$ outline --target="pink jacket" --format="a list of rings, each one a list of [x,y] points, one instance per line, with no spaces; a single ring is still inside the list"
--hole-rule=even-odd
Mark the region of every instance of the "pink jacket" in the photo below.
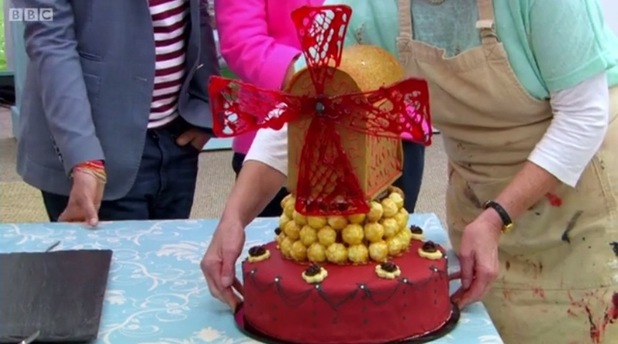
[[[295,9],[305,5],[318,6],[322,4],[324,0],[215,0],[215,14],[221,52],[230,69],[243,80],[263,88],[280,89],[289,64],[300,52],[295,27],[291,19],[291,12]],[[232,150],[239,153],[246,154],[255,136],[254,132],[235,137]]]

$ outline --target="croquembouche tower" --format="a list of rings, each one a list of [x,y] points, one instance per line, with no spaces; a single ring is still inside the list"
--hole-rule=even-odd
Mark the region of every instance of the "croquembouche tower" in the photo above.
[[[244,298],[243,313],[247,328],[263,337],[287,342],[310,343],[380,343],[420,337],[441,330],[454,317],[449,300],[446,257],[442,248],[424,238],[422,228],[408,225],[409,215],[403,206],[405,194],[391,184],[401,175],[402,163],[401,135],[406,134],[418,143],[429,145],[431,140],[428,87],[424,80],[408,78],[396,58],[381,48],[368,45],[356,45],[344,48],[343,42],[352,12],[348,6],[300,7],[293,14],[307,67],[296,73],[283,92],[260,89],[246,83],[215,77],[210,86],[215,132],[221,136],[232,136],[260,128],[288,128],[288,195],[282,202],[282,212],[273,242],[251,248],[243,264]]]

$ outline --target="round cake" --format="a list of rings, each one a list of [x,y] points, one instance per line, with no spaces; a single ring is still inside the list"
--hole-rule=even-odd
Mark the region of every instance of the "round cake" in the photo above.
[[[276,240],[265,245],[252,247],[242,265],[244,285],[244,322],[261,335],[288,343],[386,343],[421,337],[439,330],[450,320],[453,312],[450,300],[446,257],[444,249],[431,241],[425,241],[422,229],[416,226],[408,226],[408,215],[403,206],[403,193],[392,186],[385,194],[371,202],[371,211],[367,214],[344,216],[304,217],[294,211],[294,196],[287,197],[282,203],[284,213],[275,232]]]

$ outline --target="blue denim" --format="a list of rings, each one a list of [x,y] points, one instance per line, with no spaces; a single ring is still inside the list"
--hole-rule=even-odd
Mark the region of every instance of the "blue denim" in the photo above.
[[[138,174],[133,185],[127,194],[120,199],[102,202],[99,214],[100,221],[138,220],[173,219],[189,219],[193,203],[198,169],[198,156],[200,151],[189,144],[185,146],[176,145],[176,138],[190,126],[180,118],[162,128],[148,130],[141,162]],[[42,191],[44,203],[51,222],[56,222],[69,201],[67,196]]]
[[[402,176],[394,182],[394,185],[402,189],[405,195],[404,200],[404,208],[410,213],[414,213],[415,208],[418,198],[422,181],[424,166],[425,147],[422,145],[403,140],[403,167]]]

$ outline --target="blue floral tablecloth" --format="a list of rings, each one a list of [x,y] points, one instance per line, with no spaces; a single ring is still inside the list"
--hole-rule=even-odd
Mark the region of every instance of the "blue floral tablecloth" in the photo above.
[[[86,229],[79,225],[57,224],[0,224],[0,252],[44,251],[55,242],[61,242],[54,250],[111,249],[114,253],[104,305],[98,343],[165,343],[176,344],[219,343],[223,344],[256,343],[236,329],[231,313],[228,308],[211,297],[199,268],[199,263],[216,225],[217,220],[189,220],[185,221],[146,221],[103,223],[98,230]],[[436,342],[461,344],[502,343],[482,304],[475,304],[465,309],[457,326],[451,333]],[[249,247],[272,240],[277,221],[273,219],[257,219],[248,228],[244,256]],[[425,228],[427,238],[450,248],[446,234],[435,215],[416,215],[411,217],[411,222]],[[457,271],[459,267],[456,259],[450,252],[449,271]],[[458,285],[452,284],[453,291]],[[240,263],[237,268],[240,273]]]

